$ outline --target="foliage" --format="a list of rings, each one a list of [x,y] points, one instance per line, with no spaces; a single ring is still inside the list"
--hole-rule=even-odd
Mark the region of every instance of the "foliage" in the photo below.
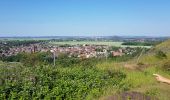
[[[110,60],[118,62],[127,61],[134,58],[134,57],[138,57],[141,53],[143,49],[144,52],[143,53],[147,52],[149,50],[146,48],[139,48],[141,47],[134,48],[126,47],[126,51],[124,55],[122,56],[115,56],[117,57],[113,56],[110,52],[109,57],[109,59],[112,59]]]
[[[64,67],[69,67],[74,66],[74,65],[79,63],[80,59],[79,58],[71,57],[67,57],[69,56],[65,53],[62,53],[58,55],[57,59],[56,63],[57,61],[57,65]]]
[[[92,58],[88,58],[90,59],[84,59],[80,60],[79,64],[77,65],[87,68],[87,67],[90,68],[95,67],[98,62],[102,61],[102,59]]]
[[[160,59],[168,58],[167,57],[167,55],[162,51],[160,50],[156,52],[155,56]]]
[[[3,61],[10,62],[20,62],[25,66],[33,67],[37,65],[52,64],[53,64],[53,58],[51,53],[49,52],[39,52],[35,53],[20,53],[16,55],[4,57],[0,59]],[[56,58],[56,62],[57,66],[68,67],[76,66],[93,67],[99,60],[100,62],[100,59],[94,58],[85,59],[81,59],[76,57],[68,57],[68,54],[64,53],[60,53]]]
[[[139,66],[143,66],[145,64],[141,62],[140,62],[136,64]]]
[[[24,53],[18,53],[20,54],[10,56],[2,57],[1,59],[2,61],[11,62],[20,62],[24,64],[26,66],[30,66],[30,67],[40,64],[52,63],[52,61],[53,61],[50,53],[48,52],[43,52],[39,53],[41,52],[37,53],[26,53],[22,52]]]
[[[0,51],[4,51],[2,50],[8,51],[10,48],[20,46],[29,46],[30,44],[43,43],[47,41],[43,40],[22,40],[24,41],[16,40],[9,40],[5,41],[0,41]]]
[[[158,42],[150,41],[146,42],[125,42],[121,44],[124,45],[128,45],[141,46],[150,46],[158,44]]]
[[[154,88],[154,89],[147,90],[145,94],[151,96],[156,96],[160,94],[158,89]]]
[[[163,63],[161,68],[165,71],[166,71],[170,72],[170,60],[168,60]]]
[[[104,71],[93,68],[75,67],[69,68],[57,67],[45,66],[27,67],[23,68],[24,66],[13,67],[11,66],[2,66],[0,70],[0,75],[1,73],[0,80],[1,78],[0,93],[0,99],[81,99],[92,98],[100,96],[107,87],[111,86],[115,86],[119,84],[121,80],[125,78],[127,76],[121,72],[117,71],[107,71],[109,70]]]
[[[169,60],[167,59],[162,60],[158,59],[154,56],[145,56],[145,60],[139,61],[142,63],[138,63],[138,66],[142,66],[148,63],[148,67],[142,70],[130,69],[123,68],[124,62],[118,62],[121,61],[126,61],[133,58],[137,56],[141,53],[142,49],[140,48],[134,48],[138,50],[133,54],[128,55],[120,57],[116,57],[105,59],[97,59],[93,58],[89,59],[75,59],[69,57],[65,54],[59,56],[56,60],[57,66],[51,66],[52,60],[51,54],[47,53],[37,53],[29,54],[25,53],[17,55],[8,59],[3,61],[18,61],[25,65],[23,66],[21,65],[15,66],[11,64],[0,64],[0,99],[4,100],[7,99],[51,99],[76,99],[80,100],[97,98],[107,92],[108,88],[112,91],[116,91],[112,89],[114,88],[121,92],[124,91],[139,91],[146,94],[150,96],[157,96],[161,100],[165,100],[170,98],[169,94],[170,92],[170,87],[164,84],[158,84],[153,75],[155,73],[165,76],[169,76],[163,71],[156,67],[160,68],[159,65],[162,65],[162,68],[169,71]],[[161,55],[162,58],[162,53],[157,55]],[[166,99],[161,99],[164,97]],[[126,62],[127,64],[130,62]],[[95,66],[98,65],[98,67]]]

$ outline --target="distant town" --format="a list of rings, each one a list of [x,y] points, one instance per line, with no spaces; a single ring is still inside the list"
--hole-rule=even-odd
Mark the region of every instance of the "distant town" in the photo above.
[[[128,43],[132,46],[131,42],[139,44],[144,43],[150,41],[149,43],[153,43],[164,40],[167,38],[162,38],[142,37],[98,37],[52,37],[55,39],[51,39],[51,37],[36,38],[37,40],[29,38],[25,38],[23,39],[28,39],[23,41],[21,37],[17,38],[18,37],[11,37],[9,38],[1,38],[0,44],[1,48],[0,53],[0,57],[11,56],[16,55],[19,53],[25,52],[26,53],[45,52],[50,52],[52,49],[56,55],[56,58],[59,54],[63,53],[67,54],[69,57],[88,58],[96,57],[96,58],[112,56],[114,57],[118,56],[129,55],[134,53],[137,52],[136,49],[130,46],[123,47],[119,46],[113,46],[101,44],[89,44],[87,41],[103,42],[107,41],[112,42],[116,41],[124,43]],[[70,44],[56,45],[49,44],[50,41],[50,43],[53,42],[57,43],[60,42],[65,42],[66,40],[69,44],[69,41],[73,41],[77,43],[77,44],[71,45]],[[78,43],[82,41],[86,41],[84,44],[78,44]],[[146,45],[142,46],[145,48],[144,46]],[[13,46],[12,44],[13,42]]]

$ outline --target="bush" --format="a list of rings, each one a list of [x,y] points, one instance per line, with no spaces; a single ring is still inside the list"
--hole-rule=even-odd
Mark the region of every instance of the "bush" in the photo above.
[[[63,53],[62,53],[60,54],[59,55],[57,59],[56,58],[56,63],[61,66],[64,67],[69,67],[74,66],[74,65],[79,63],[80,62],[79,58],[70,57],[69,58],[67,54]]]
[[[160,94],[158,89],[152,88],[154,89],[147,90],[145,94],[149,96],[156,96]]]
[[[142,62],[137,63],[138,66],[143,66],[145,64]]]
[[[48,63],[49,64],[53,62],[53,60],[50,53],[48,52],[38,52],[36,53],[20,53],[16,55],[8,56],[2,58],[2,61],[9,62],[20,62],[24,64],[24,66],[30,66],[31,67],[36,65]]]
[[[163,64],[162,69],[166,71],[170,71],[170,61],[168,60],[167,62],[166,60]]]
[[[7,99],[60,99],[83,99],[83,100],[87,98],[92,97],[92,98],[100,96],[106,88],[113,86],[117,86],[126,76],[124,73],[117,71],[107,71],[99,70],[95,68],[73,67],[69,68],[45,66],[27,67],[8,67],[6,66],[0,69],[0,78],[4,80],[1,84],[0,87],[0,99],[4,100]]]
[[[168,57],[167,56],[163,51],[159,50],[160,51],[157,51],[155,56],[160,59],[164,59]]]

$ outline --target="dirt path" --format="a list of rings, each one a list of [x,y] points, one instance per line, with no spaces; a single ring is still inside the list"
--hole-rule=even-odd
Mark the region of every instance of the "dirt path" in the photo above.
[[[128,69],[132,69],[132,70],[136,69],[137,65],[135,64],[124,64],[124,67]]]

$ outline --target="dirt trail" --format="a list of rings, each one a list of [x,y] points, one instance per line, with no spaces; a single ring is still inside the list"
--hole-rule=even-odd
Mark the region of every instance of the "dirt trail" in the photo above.
[[[128,69],[132,69],[133,70],[137,68],[137,65],[135,64],[125,64],[124,67]]]

